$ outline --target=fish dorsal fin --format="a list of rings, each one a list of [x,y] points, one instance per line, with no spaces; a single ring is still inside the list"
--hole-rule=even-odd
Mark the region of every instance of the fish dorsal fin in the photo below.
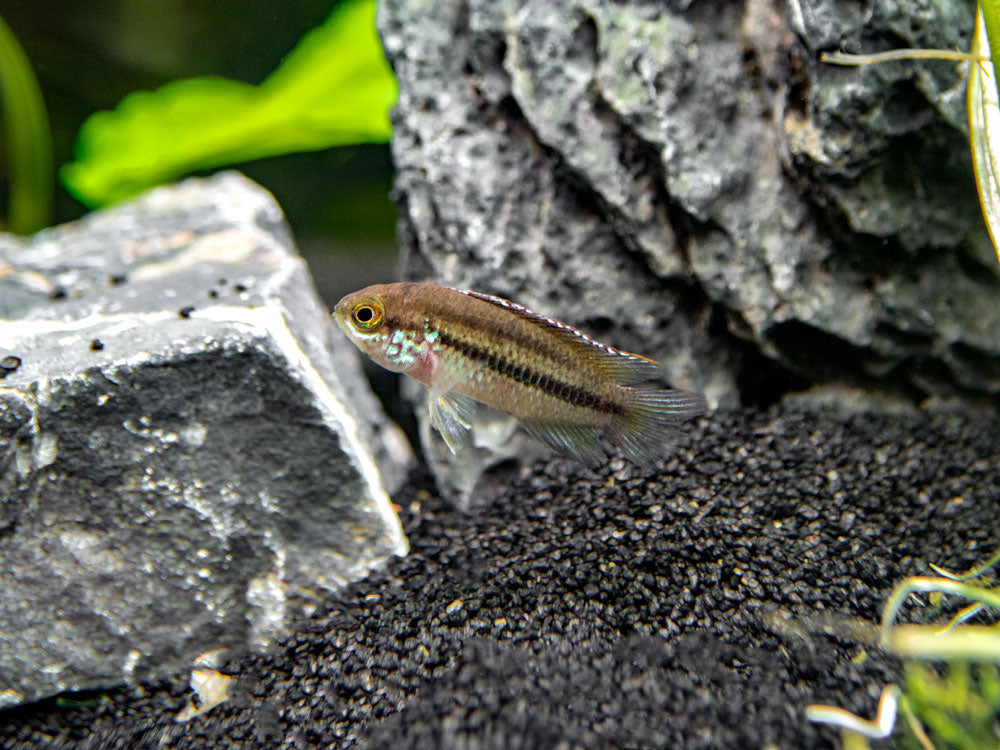
[[[523,306],[503,298],[478,292],[455,289],[460,293],[498,306],[544,329],[580,350],[588,359],[589,363],[611,381],[623,385],[629,385],[662,378],[663,372],[661,365],[656,361],[627,352],[622,351],[597,341],[574,327],[544,315],[534,312]]]

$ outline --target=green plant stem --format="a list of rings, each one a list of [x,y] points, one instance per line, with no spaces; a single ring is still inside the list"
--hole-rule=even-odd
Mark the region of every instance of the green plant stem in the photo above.
[[[41,91],[26,55],[6,23],[0,17],[0,110],[4,115],[10,154],[10,198],[8,224],[11,231],[18,234],[29,234],[51,224],[54,175],[51,134]]]
[[[962,61],[973,61],[980,59],[970,53],[952,50],[912,48],[902,48],[864,55],[839,52],[821,53],[820,57],[821,61],[831,64],[849,66],[860,66],[895,61],[920,59]]]
[[[1000,637],[995,628],[982,626],[965,626],[958,628],[947,634],[941,634],[938,628],[930,626],[910,625],[899,625],[892,629],[887,645],[896,655],[928,660],[936,659],[991,662],[1000,658]]]

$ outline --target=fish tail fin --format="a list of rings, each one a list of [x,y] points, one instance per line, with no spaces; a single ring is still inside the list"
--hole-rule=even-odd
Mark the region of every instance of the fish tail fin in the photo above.
[[[624,452],[627,458],[641,467],[648,467],[663,455],[663,445],[675,434],[680,423],[705,411],[707,407],[705,397],[698,393],[682,390],[633,387],[626,387],[624,401],[625,411],[609,429],[609,436]]]

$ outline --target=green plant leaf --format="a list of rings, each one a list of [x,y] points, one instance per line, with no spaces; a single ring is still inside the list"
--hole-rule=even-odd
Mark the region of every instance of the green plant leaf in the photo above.
[[[977,19],[981,15],[985,24],[985,30],[988,37],[988,43],[983,44],[984,48],[988,47],[990,51],[988,57],[992,60],[1000,58],[1000,0],[981,0],[977,12]]]
[[[1000,259],[1000,157],[1000,104],[993,63],[986,59],[972,62],[967,90],[967,102],[972,156],[979,197],[985,221],[995,249]],[[989,42],[981,6],[977,16],[977,21],[970,52],[975,57],[989,57]]]
[[[147,188],[193,171],[264,157],[358,143],[387,141],[391,135],[389,112],[398,95],[397,83],[384,57],[375,24],[376,0],[347,0],[339,5],[323,25],[307,34],[273,74],[258,86],[216,77],[193,78],[172,82],[154,92],[137,92],[126,97],[113,112],[98,112],[83,123],[76,146],[76,160],[62,168],[60,175],[65,185],[79,200],[92,207],[120,201]]]
[[[4,21],[0,18],[0,109],[4,115],[10,154],[10,202],[8,224],[10,231],[19,234],[29,234],[46,226],[51,222],[53,198],[53,168],[52,145],[49,124],[40,88],[25,53]]]

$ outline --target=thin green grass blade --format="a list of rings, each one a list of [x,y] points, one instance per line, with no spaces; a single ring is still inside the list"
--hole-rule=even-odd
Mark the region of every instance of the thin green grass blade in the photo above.
[[[943,577],[958,581],[965,581],[980,577],[999,564],[1000,564],[1000,548],[994,554],[983,563],[970,569],[964,573],[954,573],[946,570],[932,563],[928,565],[934,572]]]
[[[996,609],[1000,611],[1000,591],[979,587],[966,583],[943,578],[915,576],[905,579],[896,585],[886,603],[880,628],[880,638],[883,645],[891,644],[893,621],[898,611],[905,599],[912,593],[922,593],[939,592],[960,596]],[[944,639],[949,636],[937,636]]]
[[[16,234],[29,234],[51,224],[54,185],[52,145],[49,123],[40,88],[25,53],[4,21],[0,18],[0,104],[7,132],[10,152],[10,198],[8,228]]]

